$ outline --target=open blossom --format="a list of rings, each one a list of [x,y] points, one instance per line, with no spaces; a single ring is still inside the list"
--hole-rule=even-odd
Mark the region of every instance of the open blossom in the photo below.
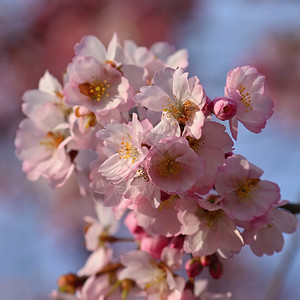
[[[114,216],[112,209],[109,207],[107,207],[97,204],[95,208],[97,215],[97,219],[94,218],[87,215],[84,219],[88,225],[85,234],[86,248],[91,251],[93,251],[97,249],[105,244],[105,237],[111,236],[116,232],[118,227],[118,223]]]
[[[103,64],[99,62],[92,57],[86,56],[78,56],[73,59],[73,62],[68,65],[67,72],[69,79],[68,83],[64,87],[65,102],[72,106],[84,106],[96,114],[101,115],[106,115],[121,105],[126,103],[128,99],[129,84],[127,79],[115,68],[108,64]]]
[[[39,81],[38,89],[31,90],[24,92],[23,99],[22,110],[26,116],[33,120],[39,117],[37,112],[46,104],[51,103],[61,110],[63,114],[67,117],[71,111],[71,109],[65,102],[63,98],[63,90],[62,86],[57,79],[53,76],[47,71]]]
[[[97,37],[90,35],[84,37],[80,42],[75,45],[75,52],[76,56],[89,56],[94,58],[100,63],[104,63],[106,62],[116,66],[117,67],[123,62],[124,56],[123,50],[119,40],[116,33],[115,33],[112,38],[108,45],[107,50],[101,41]]]
[[[184,244],[184,250],[189,253],[191,253],[195,256],[203,256],[210,255],[217,252],[224,258],[230,257],[234,253],[238,253],[244,244],[243,239],[235,224],[224,212],[217,204],[213,210],[205,211],[199,207],[196,211],[191,212],[187,211],[183,212],[178,216],[182,224],[182,233],[187,235]]]
[[[273,110],[273,102],[269,97],[264,94],[264,81],[265,77],[258,73],[255,68],[248,66],[244,66],[239,68],[236,68],[228,73],[227,76],[225,91],[225,96],[226,96],[236,101],[237,107],[236,115],[230,119],[230,129],[233,137],[237,140],[238,121],[242,123],[250,132],[259,133],[264,128],[268,119],[272,116]]]
[[[205,119],[202,109],[206,102],[206,95],[197,77],[188,78],[188,73],[184,73],[183,69],[175,69],[167,68],[156,72],[154,76],[154,86],[141,87],[141,92],[135,96],[135,101],[151,110],[163,113],[163,118],[167,118],[171,122],[176,123],[178,127],[185,124],[184,135],[190,135],[195,138],[200,138],[201,134],[201,128]]]
[[[199,156],[190,148],[187,140],[182,137],[170,137],[161,140],[161,141],[153,145],[149,151],[146,162],[146,169],[152,183],[164,192],[174,194],[187,192],[195,183],[198,177],[203,176],[204,166],[203,159]]]
[[[257,219],[249,224],[246,228],[242,234],[246,244],[248,244],[255,255],[262,256],[263,254],[270,255],[274,254],[274,252],[280,252],[283,247],[284,241],[282,233],[293,233],[297,229],[298,223],[296,216],[291,213],[275,207],[272,207],[267,213],[267,215]],[[261,219],[267,219],[267,223],[265,220],[261,221]]]
[[[248,221],[265,214],[272,205],[280,200],[280,191],[278,185],[272,182],[258,178],[262,175],[263,171],[249,162],[242,155],[234,155],[226,159],[224,166],[220,170],[217,176],[215,185],[218,193],[223,197],[220,203],[222,208],[231,218],[243,221]]]
[[[148,148],[142,145],[148,128],[149,130],[152,125],[145,122],[139,123],[136,114],[133,114],[133,120],[127,124],[113,123],[105,125],[105,129],[101,130],[97,133],[97,137],[104,141],[103,152],[110,154],[109,158],[103,162],[99,168],[99,172],[109,180],[113,180],[116,184],[124,179],[126,180],[133,177],[136,173],[140,165],[144,160],[148,152]],[[147,127],[143,127],[144,124]]]
[[[24,119],[20,124],[15,141],[16,149],[16,153],[19,159],[23,161],[23,171],[27,174],[27,178],[35,182],[41,176],[45,178],[53,188],[63,185],[70,176],[74,169],[74,165],[69,154],[66,149],[67,144],[70,142],[71,138],[69,131],[69,124],[65,123],[65,117],[61,109],[51,102],[49,102],[35,110],[36,114],[34,120],[28,119]]]
[[[225,126],[216,122],[207,120],[204,124],[202,128],[202,134],[199,139],[195,139],[189,136],[187,138],[189,145],[197,154],[199,156],[203,158],[205,162],[204,175],[199,177],[196,182],[196,183],[190,192],[196,192],[202,194],[206,194],[213,187],[218,169],[225,161],[225,154],[231,151],[233,143],[229,135],[225,131]]]
[[[148,253],[141,251],[132,251],[121,256],[121,261],[125,268],[119,272],[119,279],[130,279],[136,282],[137,285],[146,292],[147,298],[152,300],[157,299],[176,300],[180,300],[182,291],[184,287],[184,279],[179,276],[174,276],[172,271],[168,265],[168,261],[159,263],[152,258]]]

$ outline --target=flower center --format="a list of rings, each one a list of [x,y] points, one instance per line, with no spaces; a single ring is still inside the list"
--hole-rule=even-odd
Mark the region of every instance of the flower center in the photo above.
[[[175,157],[170,157],[168,153],[167,153],[162,161],[158,164],[158,168],[159,172],[162,177],[172,177],[178,175],[179,171],[182,169],[181,165],[177,162]]]
[[[192,138],[191,136],[187,136],[186,138],[189,143],[190,148],[194,150],[197,153],[203,149],[205,143],[203,138],[197,139]]]
[[[171,196],[165,200],[161,201],[160,206],[159,204],[158,211],[161,212],[163,210],[173,209],[175,206],[175,200],[179,198],[178,197],[177,195],[173,195]]]
[[[184,124],[192,117],[193,117],[195,109],[195,105],[189,100],[185,101],[184,103],[180,101],[179,102],[174,94],[174,96],[176,101],[171,101],[173,100],[169,99],[167,107],[162,109],[168,118],[174,117],[178,122]]]
[[[204,216],[205,220],[205,225],[208,227],[212,227],[216,228],[219,220],[221,218],[224,216],[224,212],[220,209],[219,210],[211,211],[206,212]]]
[[[50,131],[46,134],[46,138],[40,142],[40,146],[41,145],[47,146],[46,147],[51,149],[56,148],[58,148],[59,144],[66,138],[59,132],[55,132],[55,133]]]
[[[75,109],[75,113],[76,117],[81,118],[85,118],[87,122],[86,124],[86,128],[90,127],[94,127],[97,123],[96,116],[93,112],[84,113],[80,113],[80,107],[78,107]]]
[[[132,143],[129,141],[125,140],[124,136],[122,139],[122,142],[119,144],[120,148],[121,149],[117,149],[118,154],[119,152],[120,159],[122,159],[127,160],[131,158],[132,160],[132,164],[136,162],[139,157],[139,153],[136,147],[134,147]],[[131,137],[129,135],[129,137],[131,141]]]
[[[260,187],[258,184],[260,180],[261,179],[255,178],[257,179],[251,179],[247,178],[243,181],[239,183],[239,187],[236,189],[236,193],[240,201],[241,202],[247,200],[249,200],[252,192],[260,188]]]
[[[249,110],[253,110],[253,107],[251,105],[251,98],[248,92],[245,92],[245,87],[242,85],[240,85],[238,89],[240,93],[241,97],[241,102],[245,105],[246,111],[247,112],[249,112]]]
[[[87,82],[85,83],[79,84],[79,89],[80,93],[90,98],[90,100],[95,100],[100,101],[105,95],[105,97],[109,97],[109,95],[107,92],[107,88],[111,87],[110,86],[110,84],[108,84],[106,80],[102,81],[93,80],[93,82],[91,83]]]

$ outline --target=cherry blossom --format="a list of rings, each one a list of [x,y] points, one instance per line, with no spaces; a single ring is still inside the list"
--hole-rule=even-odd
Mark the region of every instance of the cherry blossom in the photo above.
[[[272,101],[268,96],[264,94],[264,78],[255,68],[248,66],[244,66],[230,71],[227,75],[225,91],[225,96],[236,101],[237,107],[236,115],[230,120],[230,128],[233,138],[237,139],[238,120],[251,132],[258,133],[265,127],[267,121],[272,115],[274,106]]]

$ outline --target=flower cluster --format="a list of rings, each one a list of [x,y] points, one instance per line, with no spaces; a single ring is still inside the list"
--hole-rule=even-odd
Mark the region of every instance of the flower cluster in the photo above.
[[[93,252],[84,266],[77,274],[69,274],[59,279],[60,291],[53,294],[57,299],[130,299],[136,297],[147,299],[229,299],[231,294],[214,294],[207,292],[204,282],[194,279],[204,267],[208,267],[212,278],[219,278],[222,273],[221,259],[228,258],[239,252],[244,245],[248,244],[255,255],[270,255],[281,250],[283,246],[283,233],[292,233],[297,227],[296,216],[280,208],[285,202],[280,200],[280,189],[275,183],[261,179],[263,171],[242,156],[233,153],[233,140],[219,121],[229,121],[231,135],[236,141],[239,122],[252,132],[259,134],[272,114],[273,101],[264,94],[264,77],[254,68],[246,65],[228,72],[224,95],[218,95],[212,100],[208,97],[196,76],[191,77],[186,71],[188,54],[186,50],[175,51],[172,46],[164,42],[157,43],[149,48],[137,46],[133,41],[120,42],[115,33],[107,48],[94,36],[86,36],[75,47],[75,57],[67,67],[63,80],[63,86],[47,71],[40,81],[38,89],[24,93],[23,113],[28,117],[21,122],[16,139],[17,156],[23,161],[23,169],[31,181],[43,176],[53,188],[62,186],[73,173],[77,176],[81,192],[86,195],[90,194],[103,205],[98,210],[99,220],[86,218],[88,225],[85,236],[87,249]],[[114,237],[115,227],[114,218],[120,218],[127,213],[125,222],[139,246],[137,250],[124,254],[117,260],[109,244],[126,240]],[[190,258],[186,264],[186,278],[176,273],[181,267],[186,256]],[[85,150],[89,150],[90,159],[78,159]]]

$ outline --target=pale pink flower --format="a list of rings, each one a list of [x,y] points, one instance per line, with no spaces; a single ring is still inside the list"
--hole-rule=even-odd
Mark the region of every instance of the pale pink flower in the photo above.
[[[91,254],[88,258],[85,264],[77,273],[80,276],[89,276],[94,275],[102,269],[107,265],[109,264],[112,258],[113,251],[109,248],[100,247]]]
[[[65,85],[64,90],[65,99],[66,103],[72,106],[84,106],[97,115],[108,115],[112,110],[116,109],[127,102],[129,86],[128,80],[115,68],[108,64],[104,64],[100,63],[92,57],[85,57],[79,56],[74,58],[73,62],[68,65],[67,71],[69,78],[69,82]]]
[[[96,37],[91,35],[83,37],[80,43],[75,44],[75,52],[76,56],[88,56],[92,57],[98,61],[99,63],[103,63],[107,62],[113,64],[117,67],[123,62],[124,55],[122,47],[116,33],[115,32],[106,50],[102,42]]]
[[[163,235],[169,237],[175,236],[181,234],[181,224],[179,221],[178,216],[181,212],[194,210],[197,205],[195,199],[191,198],[182,198],[174,195],[172,196],[162,192],[162,194],[159,207],[153,207],[148,199],[142,197],[136,201],[133,208],[135,215],[137,219],[138,225],[144,228],[146,232],[155,235]]]
[[[142,145],[147,131],[142,125],[146,122],[140,123],[137,118],[137,114],[133,114],[132,122],[125,124],[115,123],[107,124],[104,129],[97,132],[97,137],[103,140],[104,145],[103,150],[106,153],[110,153],[110,157],[101,164],[99,171],[106,179],[114,181],[114,183],[118,183],[123,180],[127,180],[135,175],[140,165],[144,160],[148,152],[148,148]]]
[[[97,219],[93,218],[94,217],[86,216],[83,220],[89,224],[85,233],[85,238],[86,246],[87,250],[94,251],[100,247],[105,245],[105,237],[109,236],[113,236],[116,232],[118,228],[118,222],[115,218],[112,209],[96,203],[95,208],[97,215]]]
[[[248,66],[243,66],[230,71],[227,76],[225,91],[225,96],[226,96],[236,101],[237,105],[237,111],[235,116],[229,120],[230,128],[233,137],[237,140],[238,121],[242,123],[250,132],[259,133],[265,126],[267,121],[271,116],[273,112],[273,102],[269,97],[264,94],[264,81],[265,77],[258,73],[258,72],[255,68]]]
[[[246,244],[249,244],[251,249],[255,255],[260,256],[264,254],[268,255],[272,255],[276,252],[280,252],[283,248],[284,240],[282,233],[293,233],[297,229],[298,223],[296,216],[289,212],[275,207],[272,207],[267,214],[267,224],[264,219],[263,222],[256,221],[254,225],[247,228],[245,230],[242,234]],[[262,226],[257,224],[262,223]]]
[[[198,180],[193,188],[190,192],[196,192],[202,194],[208,193],[211,188],[213,187],[218,168],[224,164],[225,160],[225,154],[232,150],[233,143],[229,135],[225,131],[225,126],[213,121],[206,121],[202,128],[202,134],[199,139],[195,139],[189,136],[187,139],[191,148],[201,157],[204,159],[205,163],[204,173],[203,176],[199,176]]]
[[[23,100],[22,109],[25,115],[27,115],[31,120],[35,120],[39,118],[38,112],[46,103],[51,103],[61,110],[67,120],[68,115],[71,113],[72,109],[67,106],[63,98],[63,90],[61,85],[58,80],[47,71],[39,81],[38,89],[30,90],[25,92],[23,96]]]
[[[174,276],[172,271],[167,264],[163,261],[159,263],[152,258],[148,253],[140,251],[132,251],[121,256],[121,262],[125,267],[119,274],[119,280],[126,279],[126,278],[135,281],[138,286],[145,291],[147,295],[147,299],[153,299],[180,300],[182,291],[184,287],[185,281],[181,276]]]
[[[201,128],[204,122],[205,118],[204,114],[202,110],[206,102],[206,95],[197,77],[188,78],[188,73],[184,73],[183,69],[175,69],[167,68],[156,72],[154,78],[154,86],[141,87],[141,92],[135,96],[135,101],[151,110],[163,113],[163,118],[167,118],[171,122],[175,122],[179,128],[181,124],[186,126],[182,135],[190,135],[195,138],[200,138],[201,134]]]
[[[56,188],[63,185],[73,172],[74,168],[71,158],[66,148],[71,139],[69,128],[69,124],[65,122],[65,117],[63,112],[54,103],[49,102],[35,110],[36,114],[34,121],[30,119],[25,119],[21,122],[15,139],[16,153],[19,159],[23,161],[23,171],[26,173],[29,180],[35,181],[41,177],[44,177],[53,188]]]
[[[220,170],[217,176],[215,186],[217,191],[223,198],[220,203],[222,208],[231,218],[243,221],[248,221],[260,216],[264,215],[273,204],[279,201],[280,197],[280,191],[278,185],[272,182],[258,178],[262,175],[263,171],[249,162],[242,155],[234,155],[226,159],[224,166]]]
[[[199,207],[197,211],[191,212],[186,211],[181,214],[180,219],[183,225],[182,228],[182,233],[187,235],[184,244],[184,249],[187,253],[191,253],[195,256],[203,256],[210,255],[216,252],[218,252],[222,257],[227,258],[233,255],[233,253],[238,253],[244,244],[243,239],[235,224],[222,210],[217,204],[214,209],[206,212]]]
[[[182,193],[186,192],[195,184],[197,179],[203,175],[204,167],[203,159],[199,156],[190,148],[187,140],[182,137],[173,137],[166,138],[153,145],[149,151],[146,162],[146,169],[152,183],[157,187],[165,192],[173,194]]]
[[[133,65],[144,68],[146,71],[145,75],[149,85],[152,81],[153,77],[156,71],[161,70],[167,67],[174,68],[186,68],[188,65],[188,53],[186,49],[182,49],[175,51],[174,47],[169,44],[165,42],[159,42],[152,45],[149,49],[145,47],[138,47],[135,42],[127,39],[124,43],[124,55],[125,53],[124,62],[125,65],[122,70],[126,69],[128,65],[132,66]]]

